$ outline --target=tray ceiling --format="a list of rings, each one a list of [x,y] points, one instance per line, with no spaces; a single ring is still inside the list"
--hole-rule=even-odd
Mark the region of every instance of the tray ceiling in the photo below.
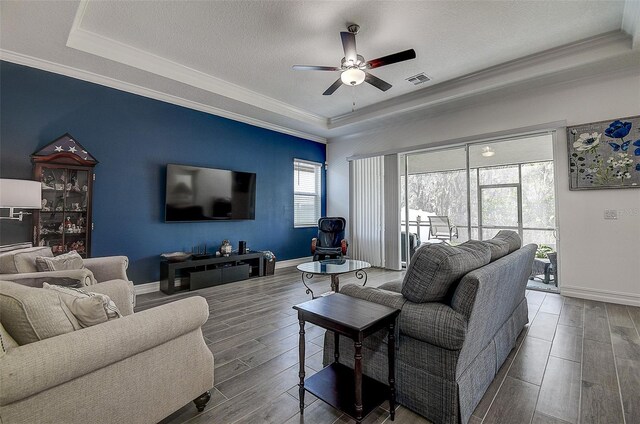
[[[403,113],[425,104],[425,98],[445,103],[452,93],[438,97],[438,93],[501,74],[500,66],[506,66],[503,82],[512,84],[620,55],[634,55],[621,63],[633,64],[638,56],[630,45],[638,24],[631,24],[631,36],[621,32],[625,18],[638,12],[623,1],[522,1],[432,2],[286,1],[140,2],[136,1],[26,2],[1,2],[2,28],[0,43],[3,59],[48,69],[224,116],[318,140],[350,133],[377,117]],[[394,86],[384,93],[365,83],[354,88],[343,86],[330,97],[321,94],[340,74],[327,72],[298,72],[291,69],[292,64],[337,65],[343,56],[339,34],[351,21],[362,26],[357,38],[358,53],[369,59],[411,48],[416,49],[417,59],[370,71]],[[404,79],[423,71],[433,80],[417,87]],[[560,55],[556,49],[577,43],[577,48]],[[579,49],[589,37],[589,55],[580,55]],[[501,85],[495,81],[483,85],[493,89]],[[479,90],[469,86],[467,95]]]

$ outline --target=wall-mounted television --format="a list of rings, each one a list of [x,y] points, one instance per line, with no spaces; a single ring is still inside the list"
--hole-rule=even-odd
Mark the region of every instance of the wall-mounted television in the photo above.
[[[256,173],[252,173],[210,168],[198,167],[183,165],[167,164],[165,215],[165,222],[219,221],[224,220],[255,220]]]

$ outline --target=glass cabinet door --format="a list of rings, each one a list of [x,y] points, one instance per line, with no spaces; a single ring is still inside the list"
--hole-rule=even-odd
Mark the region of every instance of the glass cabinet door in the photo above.
[[[64,253],[63,230],[64,214],[65,182],[67,178],[65,168],[51,168],[43,167],[41,172],[42,202],[42,208],[39,214],[38,231],[40,236],[39,245],[44,246],[50,246],[54,254]]]
[[[41,182],[42,194],[42,208],[39,212],[34,242],[41,246],[49,246],[56,255],[74,250],[84,257],[88,254],[90,218],[88,214],[90,197],[89,191],[91,174],[89,170],[69,168],[63,166],[53,167],[42,166],[39,177]]]
[[[86,253],[87,217],[88,186],[89,172],[84,170],[69,169],[67,172],[68,178],[65,185],[64,220],[64,252],[75,250],[81,255]]]

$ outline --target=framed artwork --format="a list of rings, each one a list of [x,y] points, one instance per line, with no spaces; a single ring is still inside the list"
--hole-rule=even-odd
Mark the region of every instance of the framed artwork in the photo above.
[[[634,116],[567,127],[567,139],[568,143],[570,190],[605,189],[640,188],[640,116]]]

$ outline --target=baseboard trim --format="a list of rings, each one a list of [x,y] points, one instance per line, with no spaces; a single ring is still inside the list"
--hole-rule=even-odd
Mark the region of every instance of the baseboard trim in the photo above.
[[[310,256],[309,257],[305,257],[287,260],[281,261],[277,261],[275,265],[275,269],[281,269],[296,266],[303,263],[312,261],[314,257]]]
[[[621,292],[573,286],[561,285],[560,289],[561,295],[566,296],[592,300],[640,307],[640,294],[625,292]]]
[[[151,282],[142,284],[134,285],[134,289],[136,296],[149,293],[156,292],[160,290],[160,282],[158,281],[154,281],[156,282]]]
[[[157,281],[147,283],[134,285],[135,294],[139,295],[156,292],[160,291],[160,283],[161,282]],[[296,266],[302,263],[312,261],[314,257],[308,256],[310,257],[306,257],[280,261],[276,261],[275,269],[282,269],[291,267]],[[178,285],[181,283],[177,282],[176,284]]]

